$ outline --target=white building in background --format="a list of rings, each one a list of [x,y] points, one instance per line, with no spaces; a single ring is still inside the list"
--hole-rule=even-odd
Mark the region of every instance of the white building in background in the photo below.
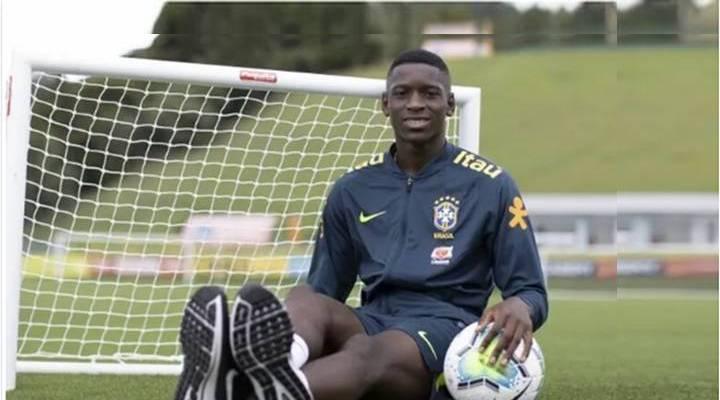
[[[488,57],[493,55],[494,51],[492,35],[493,31],[491,22],[487,21],[478,29],[477,25],[471,21],[459,23],[435,23],[426,25],[423,30],[423,34],[425,39],[422,44],[422,48],[433,52],[444,58],[450,59],[457,58]]]
[[[616,195],[542,194],[529,194],[525,196],[525,202],[529,211],[539,245],[543,247],[579,249],[602,246],[614,246],[620,251],[624,249],[670,248],[697,249],[718,248],[718,195],[710,193],[621,193]]]
[[[718,195],[711,193],[620,193],[616,195],[534,194],[525,195],[525,201],[543,260],[543,266],[548,276],[585,277],[595,277],[601,279],[614,279],[619,275],[628,276],[701,277],[718,275]]]

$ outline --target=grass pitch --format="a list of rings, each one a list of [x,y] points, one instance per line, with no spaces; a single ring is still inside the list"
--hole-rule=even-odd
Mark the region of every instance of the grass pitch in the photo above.
[[[634,300],[604,298],[551,301],[550,319],[537,336],[545,355],[547,368],[542,400],[656,399],[716,399],[718,391],[718,299],[713,297],[705,299],[661,298],[656,299]],[[114,400],[170,398],[174,390],[175,378],[167,376],[113,376],[21,374],[18,378],[17,389],[8,396],[8,400],[58,400],[95,399]]]

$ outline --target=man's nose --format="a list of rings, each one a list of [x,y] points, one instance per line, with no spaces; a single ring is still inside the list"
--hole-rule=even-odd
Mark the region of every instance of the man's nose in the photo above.
[[[407,106],[408,109],[420,109],[425,107],[425,103],[423,98],[421,94],[417,92],[413,92],[410,96]]]

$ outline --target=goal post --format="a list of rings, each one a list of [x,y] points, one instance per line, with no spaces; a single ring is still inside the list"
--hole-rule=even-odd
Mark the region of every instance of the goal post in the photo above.
[[[16,56],[11,63],[11,74],[7,79],[7,97],[3,111],[6,121],[5,126],[6,132],[2,132],[0,143],[0,167],[2,171],[0,192],[2,196],[0,200],[0,260],[0,278],[2,282],[3,348],[4,362],[4,390],[11,390],[15,389],[18,334],[18,321],[21,277],[24,197],[26,177],[27,153],[29,138],[31,91],[31,66]]]
[[[15,55],[6,110],[7,128],[2,141],[2,270],[7,390],[14,388],[16,372],[152,374],[179,374],[182,359],[177,341],[177,328],[186,299],[201,285],[216,284],[233,293],[243,282],[256,281],[266,284],[281,296],[305,274],[325,194],[334,181],[350,168],[386,151],[394,136],[378,104],[385,80],[248,68],[126,58],[55,58]],[[448,139],[472,151],[479,151],[480,88],[453,86],[458,109],[448,124]]]

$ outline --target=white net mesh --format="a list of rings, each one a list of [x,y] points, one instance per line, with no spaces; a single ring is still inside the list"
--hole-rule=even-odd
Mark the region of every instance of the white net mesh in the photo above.
[[[302,280],[308,267],[324,197],[332,182],[352,167],[387,149],[394,137],[376,99],[299,93],[266,92],[184,84],[91,77],[82,78],[43,74],[33,77],[31,136],[25,214],[24,257],[18,356],[20,360],[70,360],[179,363],[181,355],[176,335],[185,302],[200,285],[213,284],[225,287],[231,299],[236,289],[250,280],[266,284],[281,295]],[[457,119],[450,120],[449,140],[457,142]]]

